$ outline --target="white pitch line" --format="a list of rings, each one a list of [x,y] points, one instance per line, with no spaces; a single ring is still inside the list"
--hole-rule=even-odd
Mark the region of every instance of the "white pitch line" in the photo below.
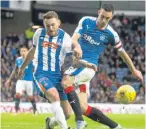
[[[23,128],[24,126],[27,127],[31,124],[29,123],[30,124],[24,123],[19,123],[19,125],[16,123],[11,123],[12,125],[17,124],[17,126],[15,126],[15,129],[16,129],[20,128],[19,129],[23,126],[21,125],[24,125]],[[109,128],[105,126],[106,127],[102,126],[98,126],[94,127],[91,127],[93,128],[87,127],[85,128],[88,129],[98,129],[96,128],[103,129],[109,129]],[[136,127],[133,127],[129,128],[122,128],[125,129],[145,129],[140,127],[134,128]],[[13,126],[8,125],[6,126],[0,126],[1,129],[2,127],[5,128],[12,128]],[[42,126],[41,124],[39,128],[38,125],[39,124],[36,125],[36,124],[32,126],[34,127],[38,127],[38,128],[41,129],[42,129],[43,125]],[[57,129],[59,129],[59,127],[54,128]],[[22,126],[19,126],[20,125]]]
[[[98,129],[96,128],[103,129],[110,129],[108,127],[98,126],[97,127],[93,128],[95,127],[89,128],[91,127],[86,127],[86,129]],[[143,128],[137,128],[133,127],[135,128],[121,128],[124,129],[145,129]],[[58,127],[54,128],[57,129],[61,129]]]

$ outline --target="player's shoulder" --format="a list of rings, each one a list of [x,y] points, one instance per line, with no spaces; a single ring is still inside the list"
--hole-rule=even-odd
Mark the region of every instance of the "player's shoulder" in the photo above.
[[[63,33],[64,35],[64,37],[69,38],[71,38],[71,36],[64,30],[60,28],[59,29],[60,33]]]
[[[45,28],[38,28],[35,32],[36,35],[40,35],[44,29]]]
[[[37,32],[41,32],[44,28],[39,28],[35,31]]]
[[[111,34],[115,36],[118,36],[118,33],[112,28],[113,27],[108,24],[107,29],[110,33]]]
[[[79,22],[80,25],[85,26],[91,24],[89,25],[95,24],[97,18],[96,17],[88,16],[84,16],[84,18],[83,16]]]
[[[21,55],[20,57],[17,57],[16,60],[22,60],[22,59]]]
[[[24,60],[23,59],[21,56],[16,58],[16,62]]]
[[[85,16],[80,19],[83,21],[94,21],[98,18],[91,16]]]

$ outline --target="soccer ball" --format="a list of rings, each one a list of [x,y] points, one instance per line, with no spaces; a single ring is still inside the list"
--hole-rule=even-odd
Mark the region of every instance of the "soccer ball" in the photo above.
[[[119,103],[128,104],[133,103],[136,97],[136,92],[134,88],[132,86],[128,85],[123,85],[120,87],[119,88],[116,93],[116,99],[117,99]]]

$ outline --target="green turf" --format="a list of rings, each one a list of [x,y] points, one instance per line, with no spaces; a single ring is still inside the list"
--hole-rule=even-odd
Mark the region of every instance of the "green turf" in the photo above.
[[[22,113],[18,115],[14,115],[9,113],[5,113],[1,114],[1,129],[44,129],[44,120],[47,115],[48,114],[39,114],[36,116],[35,116],[31,114],[24,114]],[[128,115],[122,114],[118,115],[110,114],[112,115],[107,115],[111,118],[122,125],[124,128],[125,129],[145,129],[145,116],[143,115],[137,114],[139,115],[134,114],[136,115],[126,114]],[[88,125],[87,129],[108,129],[108,127],[100,124],[96,122],[94,122],[89,119],[85,118],[86,122],[87,120]],[[68,125],[71,127],[75,127],[74,116],[72,116],[68,121]],[[59,129],[57,126],[55,129]],[[50,114],[49,116],[51,116]]]

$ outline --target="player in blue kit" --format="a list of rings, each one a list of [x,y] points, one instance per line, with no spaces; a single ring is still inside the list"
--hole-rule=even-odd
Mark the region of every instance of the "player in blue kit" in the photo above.
[[[61,68],[64,62],[64,60],[66,56],[66,54],[72,51],[72,45],[70,36],[63,30],[59,28],[60,24],[60,21],[57,14],[53,11],[49,11],[44,15],[43,20],[45,28],[39,28],[35,33],[33,37],[33,46],[30,50],[19,71],[19,76],[21,76],[23,71],[23,70],[31,60],[33,60],[34,68],[34,79],[38,93],[41,96],[45,98],[50,102],[52,111],[54,115],[54,117],[51,121],[54,126],[54,123],[59,124],[60,128],[63,129],[68,129],[67,124],[65,119],[65,115],[67,119],[67,112],[71,113],[70,106],[67,100],[67,97],[61,86],[62,75],[62,71]],[[85,123],[82,117],[82,113],[80,109],[79,114],[78,113],[79,118],[77,121],[77,129],[84,129]],[[80,48],[78,44],[73,46],[73,51],[77,58],[79,54],[77,52]],[[52,124],[50,124],[50,120],[47,117],[46,122],[46,129],[52,129]],[[63,108],[63,111],[60,105],[60,101],[61,99],[61,104]]]
[[[79,22],[78,26],[75,31],[72,37],[72,43],[75,44],[79,43],[81,47],[82,51],[78,56],[82,58],[79,60],[81,60],[95,66],[96,64],[98,67],[98,59],[100,55],[104,52],[105,47],[109,44],[111,44],[117,51],[119,55],[125,62],[128,66],[133,75],[138,78],[141,82],[143,82],[143,78],[141,72],[135,68],[130,58],[122,46],[122,43],[118,35],[112,28],[108,23],[112,19],[114,11],[113,5],[109,4],[103,4],[99,11],[98,12],[98,17],[92,17],[86,16],[82,18]],[[92,79],[95,74],[96,69],[94,70],[90,68],[82,67],[83,68],[78,68],[70,67],[65,73],[63,78],[62,80],[62,84],[67,95],[71,106],[74,110],[74,112],[80,109],[79,108],[78,98],[79,97],[81,107],[83,114],[92,120],[96,121],[108,126],[109,128],[114,129],[122,129],[122,127],[118,124],[110,119],[106,116],[99,110],[95,108],[88,105],[87,102],[87,89],[86,85],[89,85],[90,80]],[[77,94],[74,89],[74,85],[79,87],[78,88],[78,92]]]
[[[29,101],[32,103],[33,109],[33,113],[35,114],[37,110],[36,108],[36,104],[35,100],[33,96],[33,73],[32,75],[33,71],[33,66],[32,62],[28,64],[24,71],[24,73],[21,79],[18,80],[16,84],[16,88],[15,103],[15,109],[16,113],[17,113],[19,109],[20,99],[21,97],[24,93],[25,92],[27,93]],[[9,87],[10,85],[10,83],[13,77],[17,74],[18,70],[21,66],[28,52],[28,49],[24,46],[20,48],[20,54],[21,56],[17,58],[15,62],[15,66],[10,76],[6,82],[6,86]]]

